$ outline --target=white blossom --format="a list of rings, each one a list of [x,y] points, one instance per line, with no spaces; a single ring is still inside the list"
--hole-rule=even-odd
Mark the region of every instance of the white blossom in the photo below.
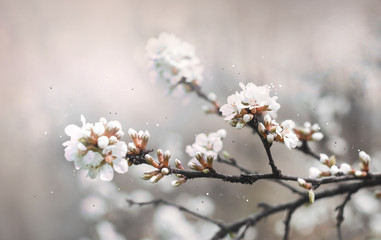
[[[225,136],[226,138],[226,131],[223,129],[221,129],[216,132],[208,133],[210,134],[201,133],[196,135],[195,139],[195,143],[186,147],[186,151],[189,156],[193,157],[189,164],[197,164],[198,162],[195,157],[198,154],[200,154],[207,157],[209,156],[213,156],[214,160],[216,158],[218,153],[222,150],[223,144],[222,140]],[[191,166],[194,167],[196,166]]]
[[[331,175],[337,175],[340,171],[340,170],[336,165],[332,165],[334,166],[331,166],[330,171]]]
[[[352,167],[348,164],[346,163],[342,163],[340,166],[340,171],[344,173],[342,174],[346,174],[345,175],[352,171]]]
[[[125,142],[119,140],[123,133],[121,125],[118,121],[111,121],[107,123],[106,119],[102,118],[97,122],[93,124],[87,123],[83,115],[81,115],[82,127],[79,127],[75,125],[69,125],[65,128],[65,132],[71,139],[62,144],[65,146],[65,158],[69,161],[74,161],[75,167],[77,169],[84,169],[88,171],[88,176],[94,178],[99,175],[101,180],[107,181],[111,181],[114,175],[114,171],[121,173],[126,173],[128,170],[128,165],[125,156],[127,152],[127,146]]]
[[[295,123],[291,120],[287,120],[281,123],[282,130],[281,133],[285,146],[290,149],[296,147],[299,140],[295,134],[292,129],[295,127]]]
[[[321,176],[321,172],[318,168],[314,167],[311,167],[309,170],[309,177],[312,178],[319,178]]]
[[[359,157],[361,161],[367,164],[370,162],[370,157],[366,152],[362,151],[359,152]]]
[[[203,69],[198,58],[195,54],[195,50],[193,46],[188,43],[184,42],[172,34],[166,33],[165,32],[160,34],[158,38],[151,38],[148,42],[146,48],[148,57],[151,61],[152,67],[157,74],[157,78],[168,83],[173,86],[175,86],[184,78],[186,82],[194,82],[201,83],[203,79],[202,75]]]
[[[245,86],[243,83],[239,83],[240,87],[242,88],[241,92],[237,92],[227,97],[227,103],[221,106],[220,110],[226,121],[237,120],[230,125],[239,128],[241,128],[254,117],[252,114],[260,113],[267,114],[272,117],[275,118],[280,107],[280,104],[276,102],[277,96],[270,97],[270,89],[267,85],[261,86],[257,86],[253,83],[249,83]]]

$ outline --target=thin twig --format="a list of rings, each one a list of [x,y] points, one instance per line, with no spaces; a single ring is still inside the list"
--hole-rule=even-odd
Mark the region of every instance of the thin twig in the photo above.
[[[254,173],[239,165],[235,159],[233,158],[226,159],[221,157],[219,154],[217,157],[217,161],[225,164],[229,165],[238,169],[242,172],[247,174],[251,174]],[[278,179],[274,179],[273,181],[286,188],[290,190],[290,191],[299,195],[304,195],[304,193],[300,191],[288,184]]]
[[[336,211],[338,211],[337,218],[336,216],[337,222],[336,226],[337,228],[338,240],[342,240],[342,238],[341,225],[344,220],[344,209],[346,205],[350,200],[351,199],[351,195],[355,193],[358,189],[356,189],[353,191],[348,193],[346,197],[342,203],[338,207],[337,205]]]
[[[296,147],[295,149],[300,151],[310,156],[311,156],[317,160],[320,161],[320,156],[314,152],[313,152],[309,146],[307,141],[303,141],[301,146],[300,147]]]
[[[288,210],[286,218],[284,222],[285,226],[285,230],[283,240],[287,240],[289,239],[290,229],[290,224],[292,216],[296,208],[289,208],[289,210]]]
[[[155,207],[160,204],[161,204],[177,208],[178,210],[186,213],[195,217],[199,219],[201,219],[214,224],[218,226],[220,229],[224,229],[225,227],[222,223],[218,221],[190,210],[184,207],[168,201],[163,199],[158,199],[150,201],[144,202],[136,202],[132,200],[128,199],[126,201],[128,202],[130,206],[135,205],[140,206],[140,207],[148,205],[152,205]]]

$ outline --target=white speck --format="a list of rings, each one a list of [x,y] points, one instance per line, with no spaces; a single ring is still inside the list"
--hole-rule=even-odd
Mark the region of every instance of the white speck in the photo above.
[[[232,67],[233,68],[236,66],[233,64]]]
[[[148,121],[147,123],[146,121],[146,125],[149,125]]]
[[[52,191],[49,193],[53,194],[55,192]]]
[[[250,200],[246,199],[246,203],[247,202]]]
[[[47,133],[45,130],[44,134],[46,135]]]
[[[295,115],[299,116],[301,114],[298,113]]]
[[[62,138],[61,134],[59,137]]]
[[[281,83],[280,85],[279,83],[279,87],[282,87]]]
[[[206,193],[206,195],[209,195],[209,193]]]
[[[119,191],[122,189],[118,188],[118,192]]]
[[[328,121],[326,124],[327,125],[329,125]]]
[[[157,122],[156,126],[158,127],[159,125]]]

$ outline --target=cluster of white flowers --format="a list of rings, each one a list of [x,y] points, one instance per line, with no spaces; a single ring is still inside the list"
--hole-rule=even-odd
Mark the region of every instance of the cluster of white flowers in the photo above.
[[[316,123],[312,125],[310,122],[305,122],[303,127],[297,127],[293,129],[294,132],[297,136],[299,140],[306,141],[319,141],[323,139],[324,137],[323,133],[319,132],[320,128],[318,124]]]
[[[193,158],[191,161],[193,160],[198,152],[206,156],[213,156],[214,160],[217,156],[218,152],[222,150],[223,144],[222,140],[226,137],[226,133],[227,134],[225,129],[221,129],[216,132],[208,133],[210,134],[201,133],[196,135],[195,139],[195,143],[186,147],[186,153]]]
[[[112,181],[114,174],[114,170],[119,173],[126,173],[128,170],[128,165],[125,158],[127,151],[127,144],[119,139],[124,135],[121,125],[118,121],[113,121],[107,122],[106,118],[100,118],[99,122],[93,123],[86,123],[85,117],[81,114],[82,128],[72,124],[65,127],[65,132],[71,139],[63,143],[65,147],[65,158],[69,161],[73,161],[77,170],[82,169],[87,170],[90,177],[95,178],[99,174],[101,180],[108,181]]]
[[[228,103],[223,105],[220,110],[225,118],[229,123],[231,125],[237,128],[243,128],[247,122],[251,121],[253,117],[253,114],[262,113],[266,113],[275,118],[277,117],[277,112],[280,108],[280,104],[276,102],[277,98],[276,96],[270,97],[270,87],[267,85],[261,86],[257,86],[253,83],[248,83],[246,86],[242,83],[238,83],[243,90],[239,93],[237,92],[227,98]]]
[[[266,138],[269,143],[272,143],[273,141],[282,142],[284,143],[286,147],[290,149],[296,147],[299,140],[293,130],[295,126],[295,123],[291,120],[286,120],[279,124],[267,114],[266,114],[264,118],[264,125],[263,123],[259,123],[258,128],[259,133],[265,138]]]
[[[148,57],[152,62],[152,67],[156,72],[159,79],[169,83],[171,86],[175,86],[184,78],[186,82],[200,84],[203,79],[202,75],[203,69],[198,58],[195,54],[195,50],[193,46],[188,43],[183,41],[175,36],[175,35],[163,32],[159,36],[158,38],[151,38],[148,42],[146,48]]]
[[[336,158],[333,154],[330,158],[325,154],[320,154],[320,161],[323,165],[327,166],[329,170],[327,171],[322,171],[315,167],[311,167],[309,170],[309,177],[312,178],[318,178],[326,176],[331,176],[350,175],[354,175],[357,177],[362,177],[367,176],[369,170],[370,156],[366,153],[364,151],[360,151],[359,154],[360,164],[359,162],[360,170],[355,170],[357,169],[352,168],[352,166],[346,163],[342,163],[339,168],[336,164]]]

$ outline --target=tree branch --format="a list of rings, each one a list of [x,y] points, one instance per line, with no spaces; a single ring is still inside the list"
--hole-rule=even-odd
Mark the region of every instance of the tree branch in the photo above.
[[[291,209],[296,209],[305,203],[309,202],[308,195],[305,196],[290,202],[281,204],[277,206],[268,208],[261,212],[255,213],[247,217],[232,223],[230,225],[226,225],[226,228],[219,231],[215,235],[212,239],[216,240],[220,239],[224,237],[230,232],[236,232],[245,224],[249,223],[253,226],[259,221],[264,218],[278,212]],[[316,194],[315,197],[315,201],[325,198],[331,197],[342,194],[351,192],[355,192],[362,188],[367,188],[379,185],[381,185],[381,177],[380,177],[369,180],[365,180],[361,182],[344,185],[337,186],[335,187]]]

